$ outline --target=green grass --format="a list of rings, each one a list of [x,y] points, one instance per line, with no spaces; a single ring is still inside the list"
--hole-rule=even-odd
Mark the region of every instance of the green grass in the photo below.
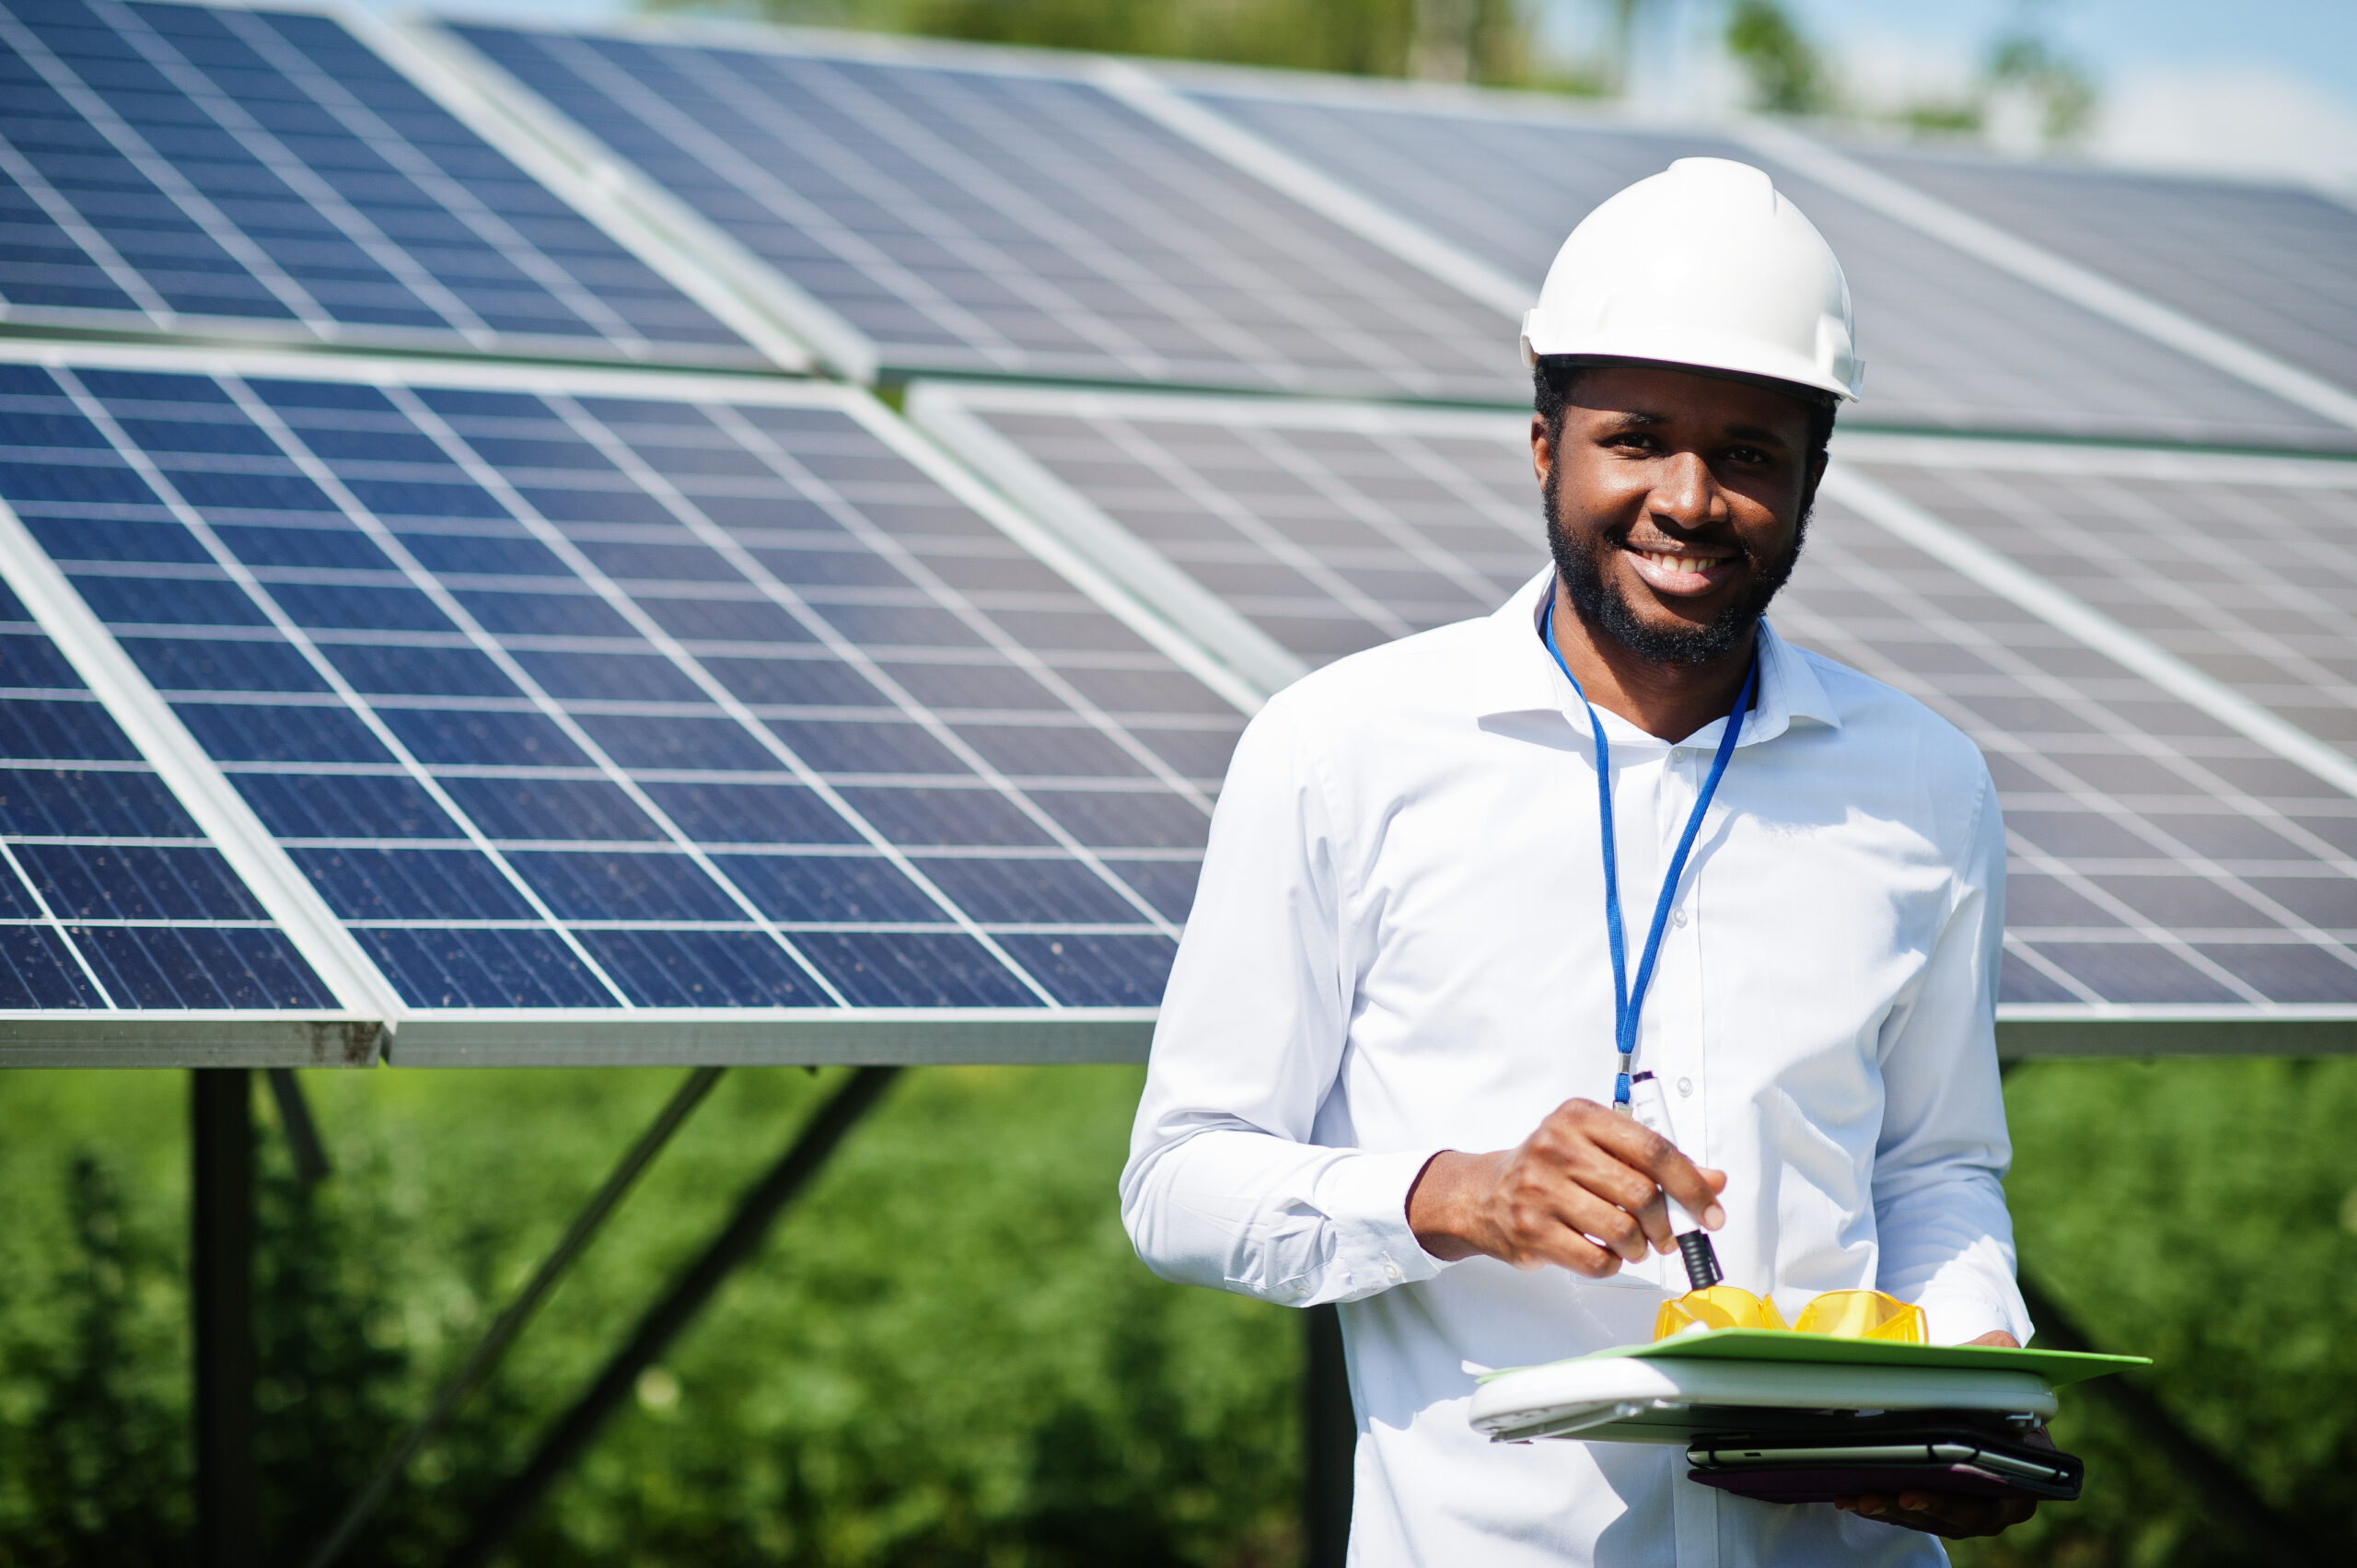
[[[1298,1320],[1286,1311],[1155,1283],[1129,1253],[1112,1198],[1139,1077],[1132,1068],[925,1070],[906,1075],[519,1537],[516,1561],[540,1564],[1278,1564],[1296,1560]],[[2008,1085],[2019,1156],[2012,1187],[2025,1260],[2102,1347],[2158,1356],[2153,1388],[2282,1508],[2349,1536],[2357,1443],[2357,1182],[2347,1129],[2357,1122],[2357,1062],[2032,1064]],[[304,1075],[338,1172],[307,1199],[292,1180],[265,1096],[257,1098],[263,1148],[265,1448],[271,1524],[281,1562],[307,1544],[515,1289],[679,1079],[676,1072],[371,1072]],[[187,1527],[184,1074],[12,1072],[0,1087],[0,1565],[173,1561]],[[726,1075],[445,1439],[424,1454],[352,1562],[427,1563],[598,1367],[839,1075],[743,1069]],[[2059,1434],[2090,1461],[2089,1497],[1999,1541],[1958,1548],[1962,1563],[2193,1567],[2242,1560],[2181,1481],[2085,1393],[2068,1394]]]

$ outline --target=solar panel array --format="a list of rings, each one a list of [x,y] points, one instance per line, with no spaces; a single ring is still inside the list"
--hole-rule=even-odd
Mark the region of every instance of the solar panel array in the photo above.
[[[4,0],[0,25],[0,321],[485,352],[760,366],[761,356],[686,295],[522,170],[329,16],[113,0]]]
[[[2357,563],[2350,332],[2356,215],[2307,196],[1617,124],[1527,98],[1188,72],[737,28],[398,29],[308,12],[122,0],[0,0],[0,1056],[59,1061],[99,1040],[168,1055],[219,1018],[214,1059],[301,1060],[300,1029],[381,1015],[403,1060],[1048,1059],[1136,1052],[1188,911],[1213,799],[1246,710],[1295,672],[1492,607],[1545,563],[1510,306],[1593,203],[1681,155],[1763,162],[1834,242],[1853,279],[1870,379],[1844,447],[1779,622],[1788,633],[1923,698],[1983,746],[2005,794],[2014,869],[2003,987],[2010,1018],[2349,1018],[2357,1001]],[[2258,353],[2219,349],[1990,251],[1870,188],[1877,174],[2023,238]],[[853,385],[710,373],[815,364],[914,385],[903,417]]]
[[[1139,1006],[1156,997],[1237,714],[926,475],[863,395],[812,386],[749,396],[650,377],[575,396],[469,377],[192,375],[58,364],[10,367],[6,405],[49,448],[29,482],[0,470],[0,493],[413,1008]]]
[[[1852,284],[1867,388],[1852,422],[1904,427],[2317,449],[2357,449],[2357,432],[2236,379],[1956,250],[1779,163],[1771,155],[1723,137],[1618,127],[1506,99],[1494,108],[1421,106],[1394,93],[1330,91],[1313,98],[1203,92],[1201,102],[1466,249],[1536,290],[1564,236],[1596,203],[1682,156],[1722,157],[1764,166],[1832,244]],[[2341,297],[2351,288],[2346,237],[2335,252],[2328,225],[2311,224],[2304,250],[2307,272],[2338,272]],[[2116,272],[2122,228],[2083,208],[2076,210],[2089,265]],[[2014,173],[2015,185],[2048,191],[2052,176]],[[2203,289],[2194,309],[2206,318],[2225,289]],[[2234,251],[2209,250],[2204,265],[2225,273]],[[2263,298],[2271,293],[2245,271],[2236,287]],[[2338,236],[2357,236],[2357,215],[2347,215]],[[2276,262],[2258,273],[2281,276],[2290,262]],[[2345,301],[2335,314],[2349,343]]]
[[[1873,152],[1870,161],[1922,189],[2235,334],[2250,343],[2347,388],[2357,384],[2357,207],[2316,191],[2077,168],[2026,169],[1992,160]]]
[[[1834,483],[1813,520],[1805,562],[1774,612],[1785,634],[1919,697],[1971,735],[1996,772],[2013,844],[2003,1000],[2010,1005],[2302,1006],[2357,1000],[2357,799],[1875,521]],[[1049,515],[1095,507],[1309,665],[1493,608],[1547,562],[1524,418],[1333,406],[1281,410],[1236,400],[933,387],[913,406],[956,440],[958,410],[1025,455],[1063,494],[1040,499]],[[2301,552],[2293,541],[2342,532],[2357,517],[2357,466],[2237,459],[2208,479],[2131,458],[2056,475],[2054,456],[2013,473],[1994,443],[1852,444],[1842,467],[1874,476],[2003,550],[2036,541],[2022,559],[2097,602],[2186,656],[2280,704],[2292,687],[2338,706],[2348,737],[2346,597],[2328,587],[2351,559],[2338,548],[2295,589],[2282,564]],[[2341,664],[2259,668],[2251,649],[2270,635],[2283,652]],[[2227,551],[2215,531],[2223,517],[2250,526]]]
[[[464,25],[463,39],[866,338],[885,368],[1489,401],[1513,398],[1520,383],[1512,322],[1366,240],[1306,210],[1120,102],[1081,75],[1015,57],[859,55],[820,44],[737,46]]]

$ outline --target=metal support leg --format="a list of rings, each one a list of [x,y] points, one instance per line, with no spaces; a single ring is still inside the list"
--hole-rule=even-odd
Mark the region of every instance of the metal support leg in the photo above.
[[[1351,1524],[1356,1432],[1338,1310],[1329,1304],[1305,1311],[1306,1360],[1304,1384],[1305,1484],[1304,1511],[1306,1568],[1344,1568]]]
[[[253,1138],[250,1074],[246,1069],[200,1069],[192,1071],[192,1276],[196,1465],[197,1562],[200,1568],[254,1568],[260,1558],[258,1478],[255,1458],[255,1347],[251,1317],[254,1233]]]
[[[632,1337],[579,1400],[552,1427],[531,1459],[479,1513],[463,1541],[447,1558],[447,1568],[484,1568],[549,1490],[588,1446],[602,1423],[629,1395],[638,1377],[690,1323],[729,1273],[754,1253],[781,1211],[821,1167],[844,1135],[883,1095],[900,1071],[898,1067],[863,1066],[818,1110],[775,1165],[745,1194],[726,1225],[641,1321]]]

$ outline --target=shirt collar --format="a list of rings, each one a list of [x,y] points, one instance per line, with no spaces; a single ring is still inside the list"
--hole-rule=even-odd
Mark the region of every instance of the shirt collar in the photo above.
[[[1474,716],[1548,710],[1561,713],[1585,731],[1586,720],[1577,696],[1538,633],[1538,618],[1556,576],[1550,565],[1524,585],[1487,619],[1489,645],[1471,686]],[[1747,745],[1780,737],[1797,719],[1840,727],[1840,713],[1806,657],[1780,637],[1763,618],[1759,629],[1761,684],[1737,744]],[[1678,745],[1714,745],[1721,725],[1714,722]]]

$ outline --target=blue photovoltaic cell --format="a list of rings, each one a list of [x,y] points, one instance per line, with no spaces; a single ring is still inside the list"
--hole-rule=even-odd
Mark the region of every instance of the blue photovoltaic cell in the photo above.
[[[112,0],[7,0],[0,6],[0,321],[217,331],[224,321],[293,339],[752,366],[761,356],[704,310],[460,123],[334,19],[311,14]],[[251,450],[252,433],[150,422],[134,436],[158,451]]]
[[[1866,375],[1864,396],[1848,421],[1958,430],[2344,449],[2357,445],[2350,431],[1973,259],[1733,142],[1701,134],[1620,129],[1504,99],[1494,113],[1413,108],[1377,88],[1361,92],[1199,94],[1203,104],[1531,286],[1534,295],[1562,239],[1588,211],[1619,190],[1685,156],[1720,157],[1764,166],[1834,247],[1851,285]],[[2084,250],[2091,265],[2108,271],[2135,227],[2087,216]],[[2322,227],[2312,223],[2306,267],[2269,269],[2314,274],[2323,263]],[[2316,319],[2347,321],[2346,308]]]
[[[865,336],[886,366],[1185,385],[1499,401],[1522,384],[1512,321],[1179,137],[1078,76],[836,56],[763,45],[735,49],[617,37],[460,26],[461,37]],[[705,453],[699,472],[751,471],[740,454]]]
[[[1158,996],[1238,715],[942,489],[826,390],[798,405],[581,397],[417,385],[134,374],[97,368],[0,371],[0,412],[46,437],[0,481],[7,499],[412,1006],[1147,1006]],[[108,902],[87,855],[40,862],[34,885],[75,890],[59,919],[98,921],[127,899],[211,912],[231,895],[176,860],[145,850]],[[115,744],[110,731],[75,726],[83,703],[25,707],[15,727],[89,750]],[[44,672],[46,648],[0,641],[0,662]],[[173,430],[171,451],[147,449],[133,431]]]
[[[0,588],[0,1009],[332,1008],[335,1003],[304,961],[14,596]]]

